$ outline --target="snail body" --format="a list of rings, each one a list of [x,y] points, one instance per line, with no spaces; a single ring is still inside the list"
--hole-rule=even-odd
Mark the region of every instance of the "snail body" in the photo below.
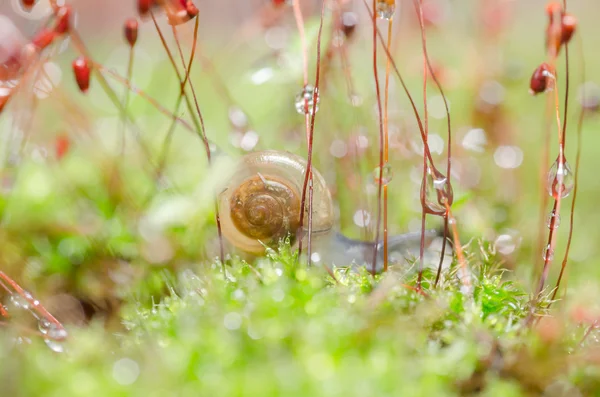
[[[226,184],[217,196],[221,219],[222,233],[229,243],[242,252],[252,255],[259,255],[264,253],[267,247],[276,246],[280,239],[290,236],[292,240],[296,240],[299,233],[307,234],[308,230],[307,222],[301,226],[300,222],[302,190],[307,164],[304,159],[288,152],[268,150],[247,154],[241,158],[229,176],[225,177]],[[377,271],[381,271],[383,260],[383,244],[350,239],[334,230],[334,209],[333,202],[325,181],[321,174],[313,167],[312,262],[341,266],[372,266],[373,250],[377,250]],[[415,232],[390,237],[388,243],[389,256],[391,264],[406,264],[409,260],[419,256],[421,233]],[[439,231],[429,230],[425,232],[425,264],[434,267],[438,266],[440,245],[433,247],[434,242],[439,236]],[[451,249],[446,249],[447,255],[451,255]],[[308,221],[308,215],[305,211],[304,219]],[[444,259],[449,261],[451,256]]]

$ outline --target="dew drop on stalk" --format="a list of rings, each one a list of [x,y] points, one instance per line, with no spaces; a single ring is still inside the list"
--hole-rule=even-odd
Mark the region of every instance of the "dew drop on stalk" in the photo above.
[[[437,171],[434,171],[431,167],[427,167],[427,171],[425,181],[425,186],[422,186],[422,190],[424,189],[425,206],[428,211],[435,214],[444,214],[446,211],[446,201],[451,206],[453,195],[452,190],[447,177]]]
[[[559,227],[561,221],[560,214],[557,214],[555,210],[551,210],[553,211],[549,214],[547,221],[547,227],[550,229],[555,229]]]
[[[542,259],[547,262],[549,262],[553,260],[554,256],[554,250],[549,243],[543,250],[542,255]]]
[[[47,332],[48,337],[53,339],[56,340],[61,340],[66,339],[68,335],[67,331],[63,328],[58,326],[57,325],[52,323],[50,327],[48,329],[48,334]]]
[[[29,303],[25,298],[20,295],[14,294],[15,295],[11,295],[10,300],[13,306],[14,306],[21,309],[27,310],[31,307]]]
[[[395,4],[395,0],[377,0],[376,7],[376,11],[378,18],[386,20],[390,20],[393,16],[396,8]]]
[[[45,335],[47,335],[50,329],[53,324],[51,322],[44,318],[40,318],[38,321],[38,327],[41,333]]]
[[[296,96],[295,101],[295,105],[296,109],[299,114],[313,114],[313,107],[315,112],[319,110],[319,104],[320,100],[318,90],[314,87],[310,85],[306,85],[300,93]],[[316,107],[314,100],[316,96]]]
[[[373,178],[375,183],[378,184],[381,182],[382,185],[386,185],[390,183],[393,177],[393,170],[389,163],[386,163],[381,171],[381,167],[377,166],[373,172]],[[380,178],[381,175],[381,180]]]
[[[63,342],[49,339],[44,339],[44,341],[49,348],[53,351],[57,353],[62,353],[66,350],[65,349]]]
[[[570,194],[574,187],[574,176],[569,164],[564,157],[561,162],[559,156],[550,169],[547,180],[547,189],[549,194],[556,199],[566,197]]]

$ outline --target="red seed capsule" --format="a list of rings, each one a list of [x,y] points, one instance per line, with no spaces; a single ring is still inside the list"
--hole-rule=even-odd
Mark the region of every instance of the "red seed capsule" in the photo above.
[[[60,160],[61,159],[67,154],[70,148],[71,144],[70,140],[68,136],[64,134],[62,134],[57,137],[55,141],[55,152],[56,158]]]
[[[154,0],[138,0],[137,2],[137,6],[139,15],[143,17],[147,15],[154,4]]]
[[[530,93],[534,95],[545,92],[548,88],[549,82],[550,77],[552,76],[549,65],[546,63],[542,63],[539,67],[535,69],[531,78],[530,83]]]
[[[54,30],[57,35],[61,35],[67,33],[70,29],[70,20],[72,11],[70,6],[63,6],[58,9],[55,14],[56,18],[55,27],[54,25]]]
[[[72,65],[75,78],[80,90],[84,93],[88,91],[90,81],[91,67],[90,63],[88,59],[82,56],[73,61]]]
[[[273,5],[277,6],[281,6],[287,4],[288,4],[288,0],[272,0]]]
[[[125,22],[124,29],[124,34],[127,41],[131,47],[134,47],[137,41],[138,35],[138,30],[139,26],[138,21],[134,18],[130,18]]]
[[[565,14],[562,16],[561,27],[561,43],[566,44],[570,41],[577,27],[577,19],[573,15],[569,14]]]
[[[546,6],[546,12],[549,18],[551,24],[554,20],[554,16],[559,13],[562,14],[563,12],[563,8],[561,3],[555,1],[548,3]]]
[[[193,2],[194,1],[188,0],[185,7],[189,18],[192,19],[196,17],[199,13],[199,11],[198,9]]]
[[[55,31],[46,29],[42,29],[41,31],[37,33],[35,37],[32,40],[32,44],[40,50],[44,49],[52,43],[56,37]]]

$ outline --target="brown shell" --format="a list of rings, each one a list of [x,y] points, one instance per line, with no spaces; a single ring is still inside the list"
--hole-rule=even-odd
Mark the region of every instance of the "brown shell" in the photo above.
[[[295,238],[297,233],[307,233],[307,224],[300,230],[301,193],[306,169],[306,160],[291,153],[271,150],[249,153],[241,158],[238,164],[229,175],[222,175],[226,182],[219,194],[219,206],[223,236],[234,246],[247,253],[260,254],[264,252],[266,246],[275,246],[279,240],[288,236]],[[313,169],[313,197],[312,230],[313,234],[327,233],[332,229],[334,220],[332,200],[324,179],[317,171]],[[304,219],[308,220],[308,215],[305,211]]]
[[[231,216],[233,223],[240,232],[249,237],[261,240],[266,243],[272,240],[278,240],[291,231],[295,231],[300,225],[300,206],[301,198],[296,190],[280,178],[270,175],[263,175],[259,174],[246,179],[231,196],[230,205]]]

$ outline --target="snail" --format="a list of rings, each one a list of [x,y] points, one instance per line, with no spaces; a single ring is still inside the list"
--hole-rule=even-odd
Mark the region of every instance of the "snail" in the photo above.
[[[223,237],[233,246],[245,254],[259,255],[265,252],[266,248],[274,246],[283,238],[289,235],[293,240],[297,240],[298,233],[308,234],[308,228],[306,224],[300,227],[300,214],[302,190],[307,164],[303,158],[288,152],[272,150],[265,150],[247,154],[240,159],[229,176],[224,178],[225,183],[218,195],[218,203]],[[329,265],[346,266],[372,266],[373,248],[378,250],[377,270],[382,270],[383,246],[381,242],[376,245],[371,242],[359,241],[346,237],[336,230],[333,201],[324,178],[317,170],[313,168],[312,261]],[[389,258],[391,264],[400,264],[419,256],[421,233],[417,232],[388,237]],[[436,253],[431,243],[440,241],[438,231],[428,229],[425,233],[426,255],[426,262],[432,266],[437,266],[439,258],[439,247]],[[304,220],[308,219],[309,214],[305,213]],[[447,255],[452,250],[446,249]]]

